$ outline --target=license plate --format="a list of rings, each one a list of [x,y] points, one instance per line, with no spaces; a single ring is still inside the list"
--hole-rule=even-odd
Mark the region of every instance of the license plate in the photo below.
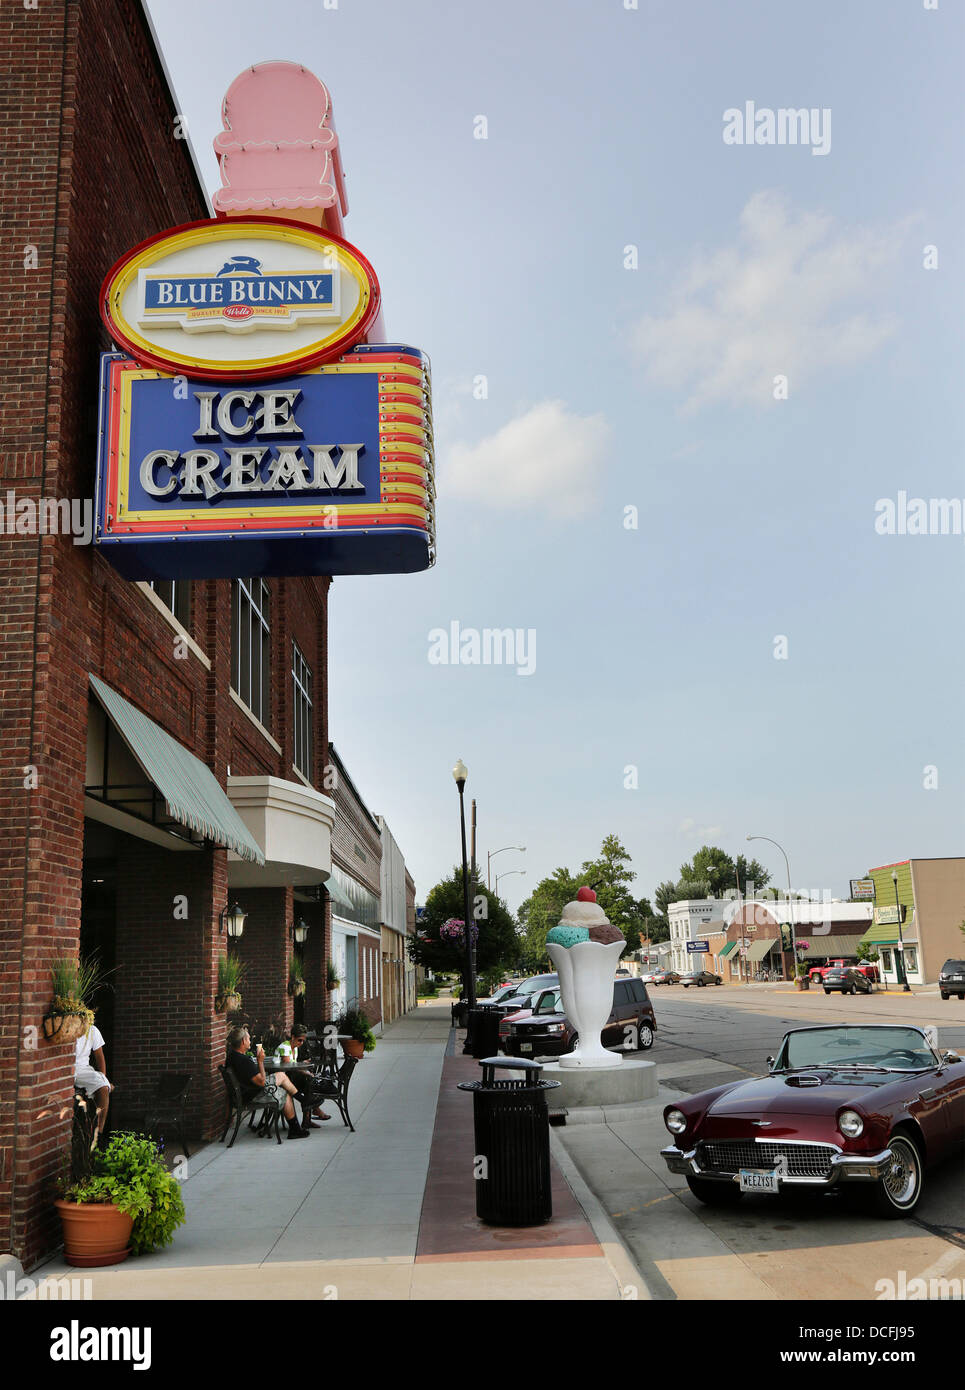
[[[777,1170],[769,1171],[764,1171],[741,1169],[739,1173],[739,1184],[741,1192],[759,1192],[775,1194],[779,1193]]]
[[[962,974],[958,974],[950,977],[951,979],[956,980],[961,980],[965,979],[965,976],[961,975]]]
[[[520,1052],[532,1052],[533,1048],[533,1043],[520,1043]]]

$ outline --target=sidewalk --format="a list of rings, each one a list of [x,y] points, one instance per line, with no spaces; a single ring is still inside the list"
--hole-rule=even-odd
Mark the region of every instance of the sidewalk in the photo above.
[[[517,1299],[561,1298],[620,1299],[627,1284],[640,1283],[615,1238],[604,1249],[554,1163],[554,1219],[549,1225],[521,1230],[486,1227],[474,1217],[472,1099],[454,1086],[479,1074],[473,1059],[445,1055],[450,1039],[449,1006],[432,1002],[387,1027],[376,1048],[356,1070],[349,1093],[356,1134],[345,1129],[336,1115],[305,1142],[277,1144],[256,1138],[244,1126],[233,1148],[210,1142],[188,1162],[182,1192],[188,1217],[168,1249],[105,1269],[77,1271],[58,1258],[32,1273],[35,1278],[81,1275],[91,1279],[94,1299]]]

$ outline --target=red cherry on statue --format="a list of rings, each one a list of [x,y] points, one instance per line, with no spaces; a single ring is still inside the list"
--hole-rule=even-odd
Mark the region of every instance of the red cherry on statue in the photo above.
[[[577,896],[577,900],[585,902],[596,902],[596,894],[594,890],[587,886],[582,886],[578,889]]]

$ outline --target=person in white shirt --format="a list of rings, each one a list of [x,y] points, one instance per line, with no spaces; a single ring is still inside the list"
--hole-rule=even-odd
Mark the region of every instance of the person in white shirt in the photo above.
[[[304,1025],[294,1024],[288,1039],[279,1044],[276,1050],[278,1057],[285,1063],[289,1065],[297,1062],[299,1050],[307,1042],[307,1030]],[[313,1079],[311,1073],[305,1070],[288,1072],[292,1080],[301,1090],[304,1095],[311,1096],[313,1089]],[[317,1105],[313,1106],[310,1112],[307,1104],[303,1104],[303,1125],[314,1127],[312,1117],[322,1120],[326,1120],[331,1117]]]
[[[77,1040],[75,1046],[75,1063],[74,1084],[95,1098],[97,1113],[97,1134],[101,1134],[106,1123],[112,1087],[105,1073],[104,1039],[96,1025],[92,1024],[88,1031]],[[90,1064],[93,1056],[94,1065]]]

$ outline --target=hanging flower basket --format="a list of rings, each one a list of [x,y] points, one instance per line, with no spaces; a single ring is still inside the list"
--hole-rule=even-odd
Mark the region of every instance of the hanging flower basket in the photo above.
[[[302,980],[289,981],[288,989],[290,996],[297,998],[302,997],[306,991],[306,982]]]
[[[242,996],[238,993],[229,993],[216,996],[215,1003],[216,1011],[221,1012],[236,1012],[240,1010],[242,1006]]]
[[[94,1013],[81,1003],[56,997],[52,1006],[42,1017],[42,1031],[45,1039],[66,1043],[74,1043],[88,1032],[94,1020]]]

